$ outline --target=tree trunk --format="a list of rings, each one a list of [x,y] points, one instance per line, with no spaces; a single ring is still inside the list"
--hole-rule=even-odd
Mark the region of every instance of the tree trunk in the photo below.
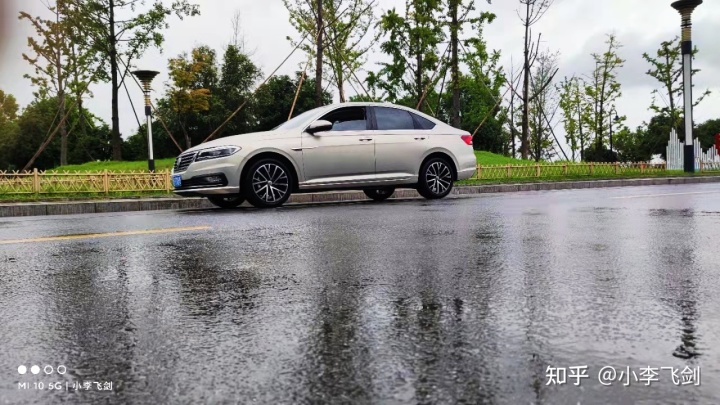
[[[68,164],[67,157],[68,153],[68,144],[67,146],[68,136],[65,115],[66,112],[64,78],[61,64],[62,62],[62,56],[59,50],[56,55],[56,63],[58,86],[58,92],[59,114],[61,118],[60,124],[61,145],[60,152],[60,165],[64,166]]]
[[[460,115],[460,95],[458,49],[458,32],[459,28],[458,19],[458,12],[459,0],[451,0],[450,7],[452,23],[450,27],[451,37],[451,50],[452,54],[451,59],[452,93],[452,101],[451,122],[453,127],[460,128],[461,124]]]
[[[115,34],[114,5],[114,0],[109,0],[109,32],[108,42],[110,49],[110,60],[112,91],[112,135],[111,139],[112,147],[112,160],[118,161],[122,160],[122,140],[119,128],[119,118],[118,97],[119,87],[118,80],[117,49],[117,42]]]
[[[515,129],[515,107],[514,103],[515,101],[515,93],[514,89],[511,89],[510,112],[510,129],[511,137],[512,153],[512,157],[515,158],[516,156],[516,152]]]
[[[342,66],[340,66],[336,74],[337,81],[337,85],[339,96],[339,101],[342,103],[346,102],[345,94],[344,89],[344,78],[343,73]]]
[[[317,23],[318,35],[317,39],[316,62],[316,107],[321,107],[323,104],[322,96],[323,96],[322,80],[323,58],[323,29],[322,0],[317,0]]]
[[[578,110],[578,123],[580,142],[580,159],[581,163],[583,161],[584,151],[584,137],[583,133],[582,116],[580,104],[580,103],[579,99],[577,104]],[[574,156],[573,159],[574,161]]]
[[[522,125],[521,146],[520,150],[522,159],[527,159],[529,150],[529,89],[530,67],[530,56],[529,52],[530,45],[529,41],[530,13],[530,2],[527,2],[526,7],[525,31],[524,54],[524,58],[523,101]]]

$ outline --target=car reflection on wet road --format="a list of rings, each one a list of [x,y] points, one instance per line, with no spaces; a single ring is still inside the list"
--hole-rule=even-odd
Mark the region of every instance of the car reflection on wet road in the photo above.
[[[427,202],[423,200],[287,207],[269,212],[243,208],[231,211],[208,210],[8,219],[0,221],[0,240],[19,242],[0,245],[0,402],[5,403],[458,403],[549,403],[720,403],[720,270],[717,241],[720,236],[720,185],[699,185],[505,194]],[[67,366],[67,373],[18,374],[18,366]],[[672,372],[699,370],[699,386],[688,378],[674,382]],[[598,375],[605,366],[615,367],[617,381],[600,383]],[[113,382],[112,390],[82,389],[83,382]],[[550,377],[558,369],[566,370],[566,384],[557,384]],[[70,240],[35,240],[59,235],[87,235]],[[643,380],[648,368],[657,369],[657,382]],[[155,230],[146,234],[90,235]],[[580,369],[588,378],[572,378]]]

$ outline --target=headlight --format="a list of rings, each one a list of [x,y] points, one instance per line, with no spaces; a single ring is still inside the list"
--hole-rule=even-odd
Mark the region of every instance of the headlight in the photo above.
[[[235,146],[221,146],[207,149],[199,151],[196,157],[195,161],[200,161],[219,158],[226,157],[232,155],[237,152],[241,150],[241,147]]]

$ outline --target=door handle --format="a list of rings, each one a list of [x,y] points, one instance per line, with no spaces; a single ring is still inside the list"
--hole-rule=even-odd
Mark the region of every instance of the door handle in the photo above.
[[[418,140],[424,140],[427,138],[423,137],[416,137],[413,139]]]
[[[372,138],[361,138],[358,140],[363,141],[371,141],[374,139]]]

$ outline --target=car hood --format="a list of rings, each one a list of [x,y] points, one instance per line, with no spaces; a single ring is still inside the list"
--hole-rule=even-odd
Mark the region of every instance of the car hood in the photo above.
[[[203,143],[195,146],[187,150],[186,152],[192,152],[218,146],[225,146],[229,145],[240,146],[251,142],[266,141],[285,138],[293,135],[288,131],[274,130],[276,131],[269,131],[249,133],[224,137]]]

